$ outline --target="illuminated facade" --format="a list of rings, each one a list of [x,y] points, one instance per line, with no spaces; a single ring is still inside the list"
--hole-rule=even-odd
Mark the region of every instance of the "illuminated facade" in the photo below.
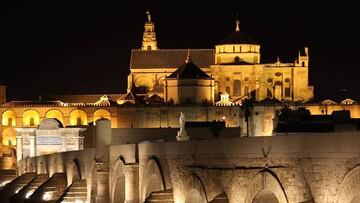
[[[284,104],[279,101],[293,101],[285,104],[290,108],[306,107],[313,114],[328,115],[337,110],[349,110],[352,118],[360,118],[360,105],[348,98],[339,103],[329,100],[318,103],[294,103],[300,101],[307,101],[313,97],[313,89],[308,83],[309,54],[306,47],[293,64],[278,61],[272,64],[260,64],[260,46],[240,31],[240,25],[237,21],[235,31],[214,49],[168,50],[158,49],[155,28],[149,12],[148,16],[141,50],[132,50],[127,93],[108,95],[63,95],[43,97],[42,101],[6,101],[5,86],[0,86],[0,116],[1,124],[0,169],[17,170],[11,177],[0,173],[0,202],[87,202],[106,203],[110,202],[143,203],[157,202],[180,203],[311,203],[354,203],[360,201],[359,189],[360,183],[360,152],[358,131],[346,132],[313,133],[271,136],[274,128],[273,124],[278,112]],[[185,128],[189,139],[176,141],[180,113],[186,114],[186,121],[221,122],[227,125],[220,130],[215,128]],[[245,109],[243,99],[253,99],[252,107]],[[86,128],[88,133],[86,137],[81,134]],[[249,117],[245,118],[245,111],[249,110]],[[252,136],[270,136],[252,138]]]
[[[191,49],[187,50],[177,49],[158,49],[157,44],[154,24],[151,20],[150,14],[148,12],[148,22],[145,23],[145,28],[143,40],[143,47],[139,50],[132,50],[130,69],[131,73],[128,77],[128,91],[134,91],[138,93],[151,95],[157,94],[165,99],[165,101],[174,100],[178,100],[177,91],[173,89],[173,85],[167,85],[167,80],[173,81],[168,77],[173,78],[174,74],[182,64],[188,53],[191,56],[193,63],[203,71],[214,79],[214,84],[203,84],[203,78],[198,78],[199,83],[197,87],[209,86],[213,91],[204,88],[196,92],[196,94],[211,94],[208,101],[211,103],[218,101],[221,93],[227,92],[233,101],[240,101],[245,99],[251,97],[257,101],[261,101],[265,99],[276,99],[280,101],[286,100],[291,101],[307,101],[313,98],[313,87],[308,84],[309,55],[307,47],[300,51],[296,59],[293,63],[283,63],[279,59],[274,63],[266,64],[262,64],[260,60],[260,45],[254,41],[240,30],[240,24],[237,20],[235,31],[214,47],[216,49]],[[191,103],[204,103],[195,99]],[[188,100],[192,100],[195,96],[188,96]],[[196,78],[196,72],[194,72],[193,78]]]

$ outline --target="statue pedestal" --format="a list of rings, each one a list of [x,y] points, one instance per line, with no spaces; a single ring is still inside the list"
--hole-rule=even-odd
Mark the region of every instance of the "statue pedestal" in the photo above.
[[[177,141],[188,141],[190,137],[187,135],[186,131],[185,131],[181,129],[180,128],[180,132],[179,130],[176,137]]]

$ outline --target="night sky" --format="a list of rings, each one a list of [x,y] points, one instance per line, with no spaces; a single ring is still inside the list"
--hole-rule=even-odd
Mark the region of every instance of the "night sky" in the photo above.
[[[55,94],[91,94],[124,93],[126,89],[126,82],[129,71],[130,50],[140,48],[144,23],[146,19],[145,11],[149,8],[155,23],[159,48],[212,48],[234,30],[236,13],[240,18],[242,31],[261,44],[262,62],[275,62],[278,55],[283,62],[294,62],[299,50],[309,45],[310,61],[310,83],[315,86],[316,99],[335,98],[349,96],[360,101],[360,49],[359,12],[358,7],[349,3],[328,3],[321,5],[314,5],[309,1],[293,1],[297,3],[274,1],[247,3],[240,0],[235,2],[223,1],[200,3],[196,1],[136,1],[130,4],[125,1],[60,1],[50,0],[38,1],[34,0],[30,1],[0,0],[0,65],[1,71],[0,80],[8,86],[8,99],[35,99],[40,95]]]

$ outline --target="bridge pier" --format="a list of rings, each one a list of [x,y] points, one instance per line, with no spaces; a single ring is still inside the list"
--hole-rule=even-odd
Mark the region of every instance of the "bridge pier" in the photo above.
[[[135,164],[133,165],[125,165],[125,203],[138,203],[139,201],[139,165]]]

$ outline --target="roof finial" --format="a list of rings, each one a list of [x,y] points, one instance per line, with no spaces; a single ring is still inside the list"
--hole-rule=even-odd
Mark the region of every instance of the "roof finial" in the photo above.
[[[185,63],[188,63],[192,61],[190,54],[190,49],[188,49],[187,57]]]
[[[148,20],[148,22],[151,22],[151,14],[149,8],[146,12]]]
[[[240,27],[239,26],[240,22],[238,14],[236,16],[236,31],[240,31]]]

